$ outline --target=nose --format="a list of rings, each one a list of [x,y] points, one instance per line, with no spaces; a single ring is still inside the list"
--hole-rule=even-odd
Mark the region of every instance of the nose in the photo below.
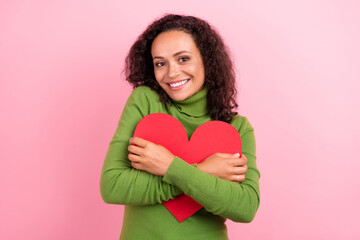
[[[173,63],[169,63],[168,66],[168,77],[173,79],[173,78],[177,77],[180,73],[180,69],[178,65],[179,64]]]

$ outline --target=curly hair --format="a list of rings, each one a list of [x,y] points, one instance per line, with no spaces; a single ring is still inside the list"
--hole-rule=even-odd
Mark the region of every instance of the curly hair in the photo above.
[[[230,123],[233,118],[237,113],[233,109],[237,108],[236,96],[235,75],[232,61],[229,56],[229,52],[220,35],[205,21],[192,16],[186,16],[180,15],[168,14],[163,17],[151,23],[143,33],[138,38],[131,48],[125,60],[125,68],[126,80],[135,88],[139,86],[147,86],[154,90],[158,93],[161,102],[171,104],[171,99],[158,83],[155,79],[153,62],[151,52],[151,48],[153,41],[160,33],[172,30],[178,30],[183,31],[191,35],[200,51],[203,60],[205,75],[204,87],[208,89],[207,100],[209,114],[213,120],[218,120]]]

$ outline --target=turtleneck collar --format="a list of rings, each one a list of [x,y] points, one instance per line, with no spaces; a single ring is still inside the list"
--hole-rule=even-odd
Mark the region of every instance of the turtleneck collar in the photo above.
[[[178,111],[187,115],[194,117],[201,117],[205,115],[209,112],[207,106],[207,95],[208,91],[205,87],[203,89],[186,99],[181,101],[178,101],[172,100],[173,105],[178,109]]]

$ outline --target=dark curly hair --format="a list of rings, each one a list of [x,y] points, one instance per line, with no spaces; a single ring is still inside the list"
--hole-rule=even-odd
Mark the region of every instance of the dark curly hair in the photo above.
[[[138,38],[131,48],[125,61],[125,68],[126,80],[135,88],[139,86],[147,86],[156,91],[159,95],[161,103],[171,103],[171,99],[158,83],[155,79],[153,62],[151,52],[152,41],[161,33],[172,30],[180,30],[192,35],[193,38],[202,56],[205,73],[204,87],[208,89],[207,98],[209,113],[213,120],[219,120],[230,123],[236,113],[233,109],[238,107],[236,99],[235,75],[232,62],[229,56],[228,50],[219,34],[205,21],[192,16],[186,16],[180,15],[168,14],[163,17],[151,23],[143,33]]]

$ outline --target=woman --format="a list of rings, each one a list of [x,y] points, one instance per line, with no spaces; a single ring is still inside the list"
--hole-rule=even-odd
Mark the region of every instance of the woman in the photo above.
[[[133,85],[134,89],[123,110],[117,129],[109,146],[101,174],[100,189],[104,201],[108,203],[126,205],[120,239],[128,240],[155,239],[228,239],[225,222],[227,218],[237,222],[251,222],[259,206],[259,172],[256,166],[255,144],[254,131],[247,118],[239,115],[232,110],[237,107],[236,99],[235,78],[231,61],[221,38],[208,23],[195,17],[174,15],[169,14],[149,25],[133,45],[126,60],[126,79]],[[143,117],[152,113],[163,113],[170,114],[181,122],[190,137],[198,126],[211,120],[219,120],[230,123],[238,130],[242,141],[243,149],[242,154],[216,153],[197,165],[190,165],[161,146],[137,137],[132,137],[137,124]],[[184,193],[205,207],[180,224],[161,203]]]

